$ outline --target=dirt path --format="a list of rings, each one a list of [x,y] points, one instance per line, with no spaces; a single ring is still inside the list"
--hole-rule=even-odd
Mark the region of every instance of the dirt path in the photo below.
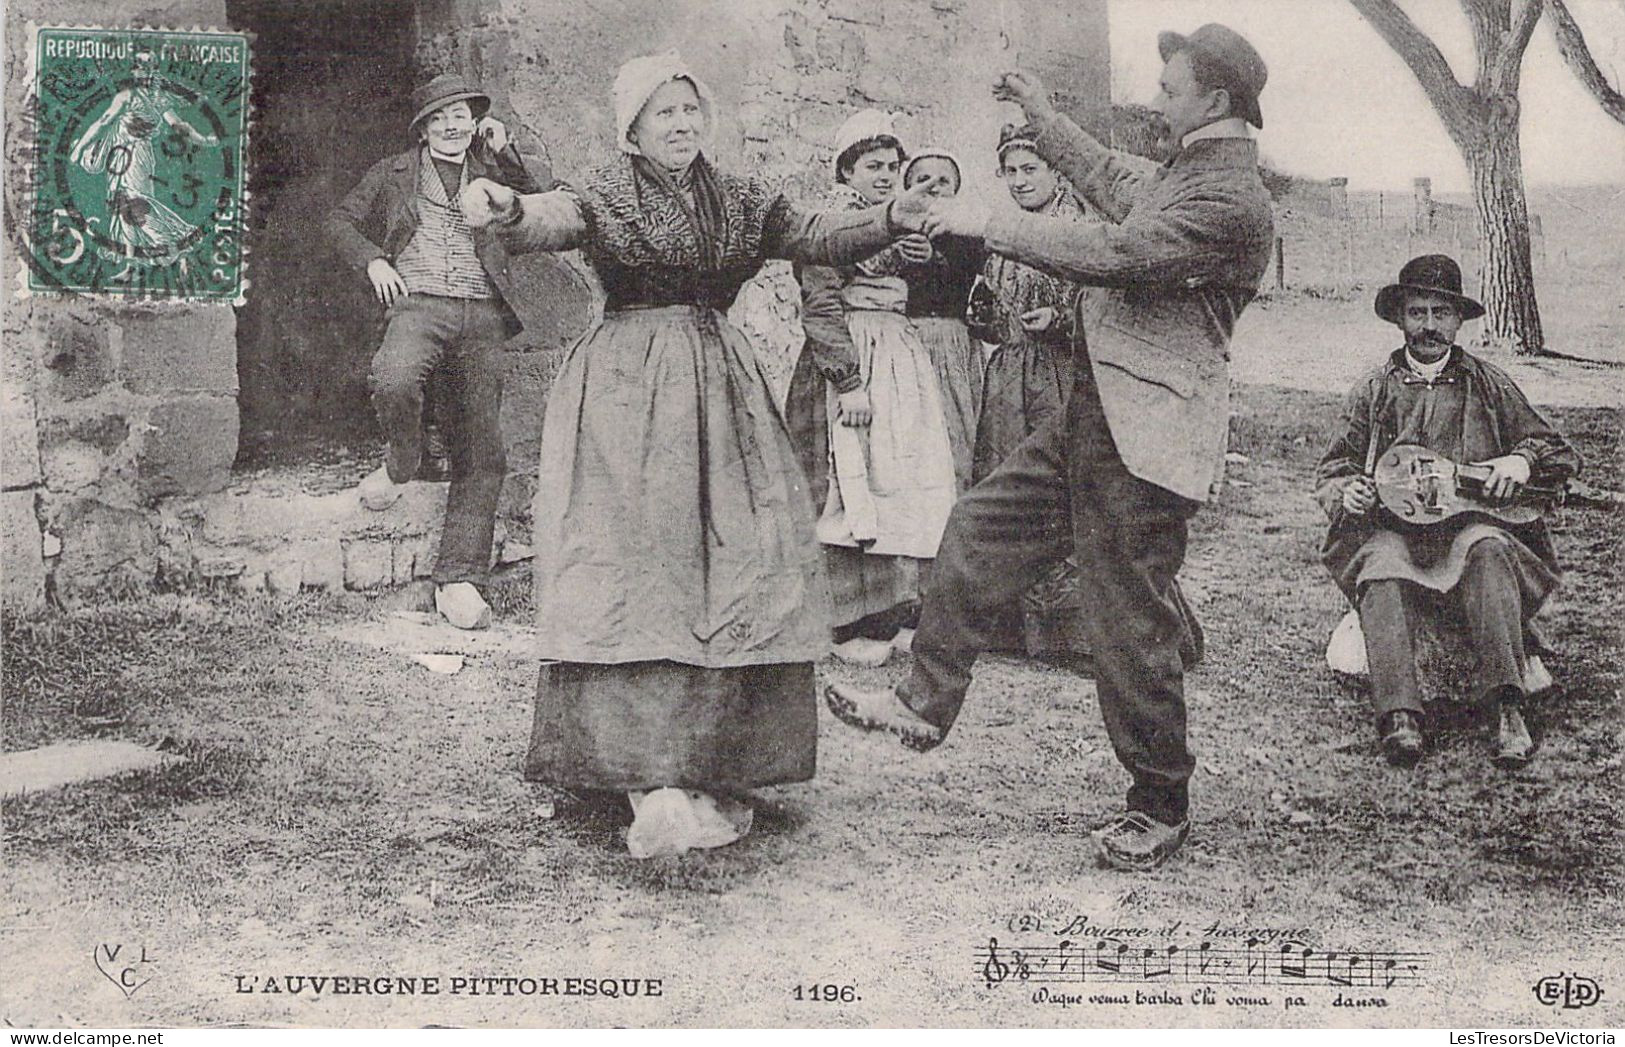
[[[1221,505],[1198,518],[1187,577],[1208,634],[1210,658],[1190,679],[1197,829],[1186,851],[1160,875],[1118,875],[1091,867],[1082,833],[1115,811],[1124,786],[1087,681],[1018,659],[987,660],[951,742],[923,757],[823,720],[819,774],[813,783],[764,791],[754,834],[730,849],[641,864],[623,856],[623,817],[520,782],[516,770],[529,726],[533,663],[503,650],[472,657],[457,676],[434,675],[397,654],[336,639],[325,628],[388,612],[357,598],[312,601],[296,615],[271,603],[191,601],[154,638],[167,657],[184,659],[186,636],[224,643],[120,729],[137,740],[173,739],[187,765],[6,805],[7,884],[0,896],[0,1016],[17,1025],[267,1024],[318,1025],[852,1025],[1619,1024],[1618,992],[1593,1011],[1567,1014],[1536,1007],[1529,986],[1561,969],[1617,978],[1621,880],[1618,518],[1595,510],[1565,511],[1557,526],[1561,552],[1576,569],[1553,621],[1568,655],[1555,667],[1565,692],[1547,709],[1540,760],[1509,777],[1488,767],[1477,725],[1458,723],[1414,775],[1391,771],[1376,761],[1364,698],[1323,670],[1322,643],[1343,608],[1314,558],[1322,524],[1303,483],[1336,397],[1274,389],[1242,390],[1237,449],[1247,455]],[[1031,985],[984,982],[975,951],[997,936],[1006,949],[1040,939],[1076,915],[1095,927],[1182,928],[1164,942],[1197,948],[1207,928],[1293,930],[1311,948],[1431,951],[1425,990],[1359,989],[1386,1008],[1335,1008],[1335,990],[1254,990],[1268,1005],[1192,1004],[1188,986],[1169,986],[1180,1004],[1035,1004]],[[661,978],[659,999],[449,994],[452,977]],[[239,993],[290,974],[442,977],[437,997]],[[153,980],[128,1000],[91,960],[103,942],[148,949]],[[1562,412],[1618,488],[1617,414]],[[797,985],[854,985],[853,1003],[797,1002]],[[894,681],[907,663],[863,674],[823,667],[824,675]],[[130,663],[122,683],[159,671],[160,663]],[[1043,918],[1042,932],[1012,930],[1021,913]],[[522,605],[518,578],[503,606]]]

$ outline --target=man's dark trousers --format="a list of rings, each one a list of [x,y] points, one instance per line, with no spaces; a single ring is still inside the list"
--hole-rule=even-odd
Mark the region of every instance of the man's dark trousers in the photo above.
[[[444,382],[444,413],[449,416],[448,446],[451,474],[440,547],[432,579],[441,585],[457,582],[484,583],[488,578],[495,520],[506,464],[499,419],[502,390],[502,344],[507,340],[511,313],[499,299],[463,299],[413,293],[400,299],[389,309],[387,330],[372,365],[371,380],[374,406],[388,446],[385,464],[391,479],[400,484],[416,478],[424,450],[422,422],[425,382],[437,367]]]
[[[1359,615],[1368,653],[1372,700],[1379,720],[1393,711],[1424,712],[1416,659],[1416,624],[1421,615],[1455,602],[1466,625],[1477,663],[1473,679],[1474,695],[1483,700],[1511,689],[1522,696],[1524,672],[1523,599],[1507,545],[1496,539],[1482,539],[1470,547],[1457,589],[1441,599],[1404,580],[1371,581],[1362,588]]]
[[[913,675],[898,691],[906,705],[932,724],[947,730],[960,712],[976,656],[998,639],[987,626],[1058,561],[1074,552],[1085,597],[1082,623],[1094,659],[1100,707],[1116,754],[1133,778],[1127,805],[1169,825],[1184,821],[1188,804],[1187,784],[1195,764],[1187,748],[1182,653],[1196,647],[1175,578],[1186,550],[1187,522],[1200,505],[1131,475],[1123,464],[1108,427],[1088,362],[1082,360],[1066,412],[1056,414],[956,504],[940,545],[913,646]]]

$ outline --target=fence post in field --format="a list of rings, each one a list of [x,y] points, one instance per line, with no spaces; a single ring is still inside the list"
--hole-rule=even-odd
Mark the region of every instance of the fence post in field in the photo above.
[[[1414,208],[1412,226],[1412,232],[1427,235],[1433,233],[1434,213],[1431,192],[1431,178],[1419,177],[1414,180]]]
[[[1276,279],[1276,287],[1278,291],[1284,290],[1284,238],[1278,235],[1275,239]]]

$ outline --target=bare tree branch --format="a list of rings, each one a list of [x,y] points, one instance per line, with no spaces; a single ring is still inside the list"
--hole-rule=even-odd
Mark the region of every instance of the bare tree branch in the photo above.
[[[1447,61],[1437,47],[1392,0],[1350,0],[1351,4],[1394,49],[1412,70],[1458,146],[1467,149],[1482,125],[1476,95],[1458,82]]]
[[[1520,88],[1522,61],[1531,37],[1544,9],[1544,0],[1520,0],[1519,6],[1511,21],[1506,37],[1493,63],[1491,81],[1488,87],[1495,94],[1516,96]]]
[[[1494,61],[1499,52],[1502,34],[1510,23],[1510,0],[1458,0],[1470,25],[1475,49],[1476,71],[1474,86],[1482,90],[1489,82],[1494,74]]]
[[[1625,123],[1625,96],[1611,85],[1594,60],[1578,25],[1563,0],[1550,0],[1553,27],[1560,53],[1576,77],[1591,92],[1605,112],[1618,122]]]

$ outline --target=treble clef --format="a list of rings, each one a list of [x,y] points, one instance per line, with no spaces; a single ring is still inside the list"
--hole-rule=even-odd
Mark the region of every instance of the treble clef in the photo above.
[[[982,968],[982,973],[989,988],[1004,981],[1009,976],[1009,966],[998,958],[998,938],[990,937],[988,949],[988,957]]]

